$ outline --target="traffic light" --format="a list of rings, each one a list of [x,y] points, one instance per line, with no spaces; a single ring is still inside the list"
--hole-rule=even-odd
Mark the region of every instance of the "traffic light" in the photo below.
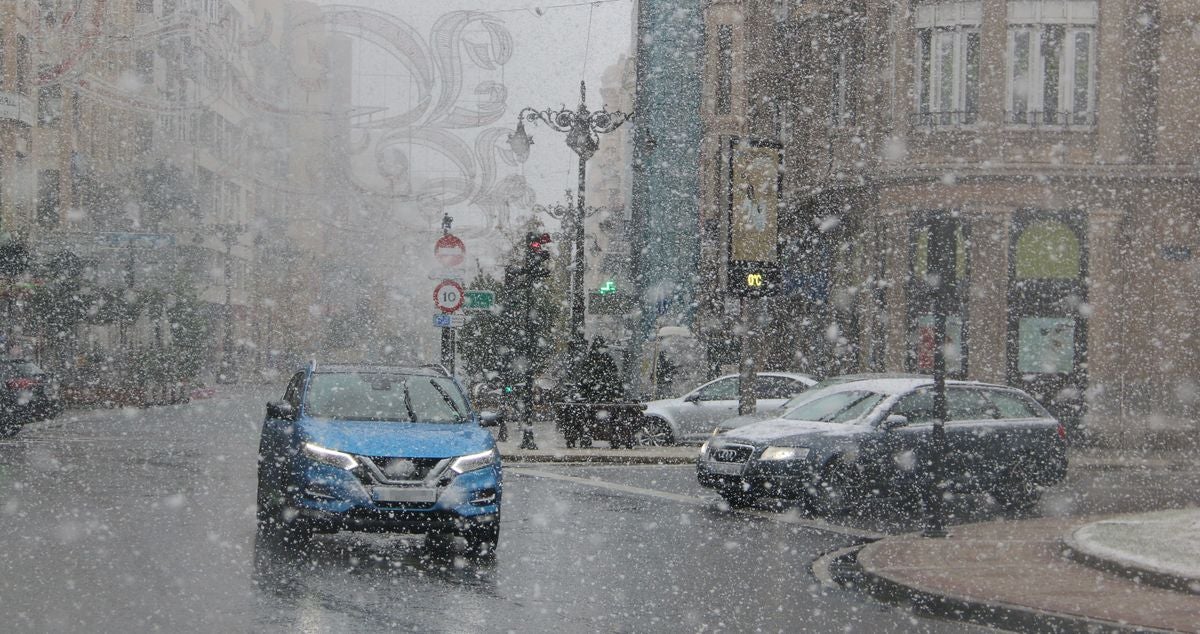
[[[526,234],[526,250],[525,257],[526,271],[531,278],[544,277],[550,273],[546,266],[546,262],[550,257],[550,253],[546,250],[545,245],[551,242],[551,236],[547,233],[535,233],[531,232]]]

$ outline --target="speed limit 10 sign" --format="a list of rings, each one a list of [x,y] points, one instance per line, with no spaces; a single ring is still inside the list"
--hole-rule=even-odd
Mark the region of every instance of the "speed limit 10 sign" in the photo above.
[[[445,313],[454,313],[462,306],[464,299],[464,292],[462,286],[457,282],[453,280],[444,280],[435,287],[434,294],[435,305],[441,311]]]

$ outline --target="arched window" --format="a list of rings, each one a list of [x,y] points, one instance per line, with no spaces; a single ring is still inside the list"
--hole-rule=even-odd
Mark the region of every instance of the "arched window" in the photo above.
[[[1057,220],[1039,220],[1027,226],[1018,238],[1015,250],[1015,278],[1020,279],[1079,279],[1081,272],[1081,246],[1077,234],[1066,224]]]

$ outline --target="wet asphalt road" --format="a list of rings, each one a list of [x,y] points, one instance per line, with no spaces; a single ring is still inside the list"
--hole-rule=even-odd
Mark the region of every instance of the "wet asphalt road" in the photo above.
[[[444,632],[963,631],[965,625],[915,618],[903,609],[881,606],[856,593],[820,585],[810,571],[811,562],[825,552],[855,543],[854,530],[833,533],[806,526],[796,509],[765,509],[745,514],[723,511],[712,495],[696,486],[690,466],[624,467],[508,466],[500,548],[495,563],[468,562],[409,537],[340,535],[318,537],[305,553],[290,552],[256,536],[253,505],[257,432],[267,394],[243,390],[237,396],[166,408],[69,412],[57,420],[36,424],[0,444],[0,615],[3,631],[97,632],[175,630],[213,632],[291,632],[398,631]],[[1125,499],[1121,489],[1085,481],[1075,483],[1094,494],[1052,496],[1045,504],[1055,512],[1075,512]],[[859,521],[858,529],[904,530],[908,521],[885,510]]]

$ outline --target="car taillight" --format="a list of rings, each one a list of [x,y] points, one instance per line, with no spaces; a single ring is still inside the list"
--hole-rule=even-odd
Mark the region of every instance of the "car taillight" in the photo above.
[[[9,390],[18,391],[31,390],[36,384],[35,380],[27,378],[15,378],[7,381],[6,386]]]
[[[1065,441],[1067,436],[1065,426],[1060,422],[1057,426],[1057,432],[1060,439]]]

